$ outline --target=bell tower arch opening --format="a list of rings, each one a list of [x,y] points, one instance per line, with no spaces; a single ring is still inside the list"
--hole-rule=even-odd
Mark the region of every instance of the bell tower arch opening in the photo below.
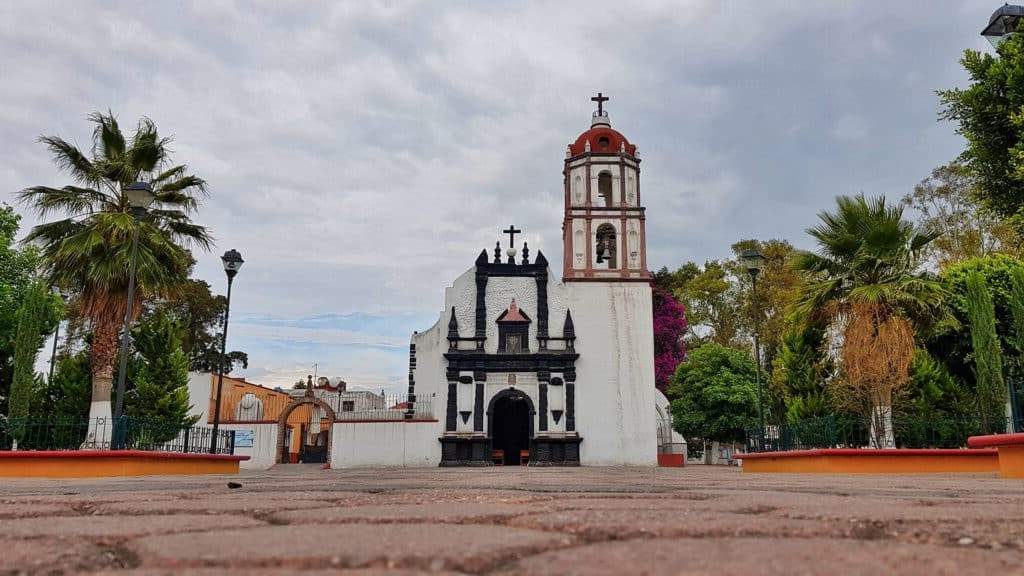
[[[617,237],[615,228],[612,224],[604,223],[598,226],[596,234],[596,245],[595,264],[601,268],[614,269],[618,268],[617,249]]]
[[[612,183],[613,181],[611,173],[607,171],[602,171],[598,176],[598,194],[601,199],[601,205],[605,207],[613,207],[613,188]]]

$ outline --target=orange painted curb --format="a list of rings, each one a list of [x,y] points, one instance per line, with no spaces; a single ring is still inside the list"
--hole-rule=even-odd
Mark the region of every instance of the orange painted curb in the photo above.
[[[232,474],[238,474],[240,461],[249,460],[248,456],[193,454],[170,452],[152,452],[129,450],[71,450],[67,451],[10,451],[0,452],[0,477],[47,478],[77,478],[156,475]]]
[[[997,450],[921,449],[823,449],[813,450],[748,454],[738,454],[733,457],[743,461],[742,472],[803,473],[894,474],[956,473],[988,473],[1000,471],[999,456]]]

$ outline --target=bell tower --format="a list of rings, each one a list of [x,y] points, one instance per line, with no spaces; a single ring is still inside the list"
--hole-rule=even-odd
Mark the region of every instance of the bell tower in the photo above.
[[[636,147],[611,126],[607,111],[603,107],[608,98],[599,92],[592,100],[598,105],[593,115],[590,129],[584,132],[568,147],[564,166],[563,281],[622,282],[649,282],[651,277],[647,269],[645,238],[645,210],[640,201],[639,174],[640,159],[636,155]]]

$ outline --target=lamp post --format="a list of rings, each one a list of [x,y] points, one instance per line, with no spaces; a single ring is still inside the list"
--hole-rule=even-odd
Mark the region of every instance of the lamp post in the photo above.
[[[1024,7],[1017,5],[1011,5],[1007,3],[993,12],[990,18],[988,25],[981,31],[981,35],[987,39],[993,47],[997,47],[1000,43],[1017,30],[1017,26],[1024,14]]]
[[[131,214],[136,221],[133,232],[129,266],[129,281],[127,289],[126,308],[123,322],[117,390],[117,398],[114,415],[115,419],[115,428],[120,429],[120,422],[123,412],[127,368],[128,348],[135,291],[138,243],[140,222],[149,207],[155,199],[155,195],[150,184],[145,182],[136,182],[122,189],[123,195],[129,205]]]
[[[760,375],[761,363],[759,341],[759,310],[757,298],[757,278],[764,264],[765,259],[761,251],[755,248],[744,250],[741,254],[741,261],[750,277],[752,284],[752,299],[754,307],[754,342],[756,369],[755,374],[758,396],[758,407],[760,440],[763,444],[765,431],[762,386]]]
[[[225,366],[226,352],[226,341],[230,308],[232,284],[234,278],[244,263],[242,256],[238,251],[230,249],[221,257],[228,283],[222,335],[220,360],[219,364],[214,416],[210,453],[214,454],[217,450],[217,440],[219,428],[223,378]]]

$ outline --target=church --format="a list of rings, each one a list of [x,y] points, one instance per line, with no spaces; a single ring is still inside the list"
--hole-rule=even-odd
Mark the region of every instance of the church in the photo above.
[[[564,218],[561,280],[553,275],[545,254],[515,242],[516,226],[504,229],[508,244],[481,251],[472,266],[445,289],[444,308],[436,325],[411,337],[408,390],[411,399],[424,394],[434,398],[441,466],[531,465],[546,466],[609,465],[656,465],[659,440],[659,413],[664,413],[665,401],[655,388],[651,275],[646,266],[645,216],[640,187],[640,162],[635,145],[613,127],[603,103],[608,99],[599,92],[590,126],[568,145],[563,170]]]

